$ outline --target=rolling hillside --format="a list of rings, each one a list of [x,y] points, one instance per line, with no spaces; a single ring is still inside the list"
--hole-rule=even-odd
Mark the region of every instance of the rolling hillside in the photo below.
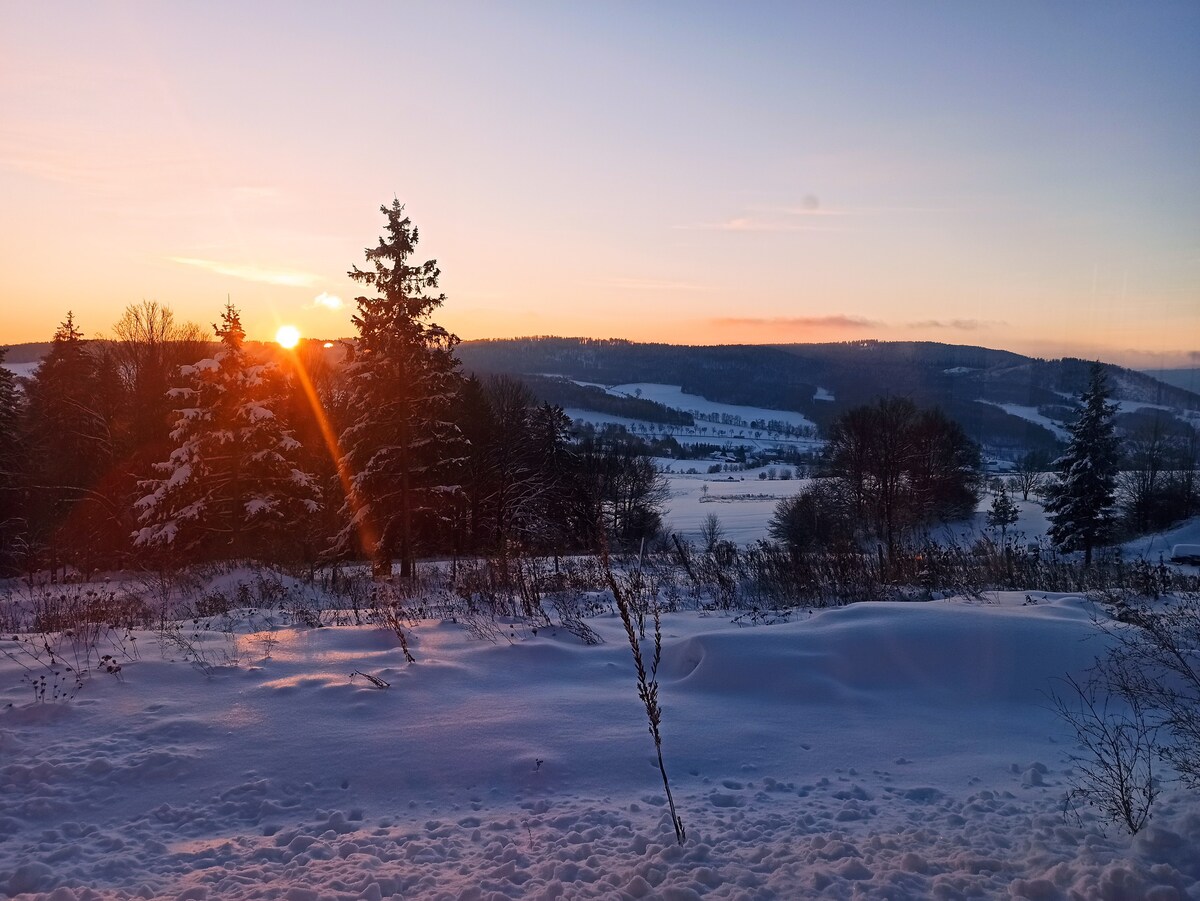
[[[921,406],[939,406],[959,422],[978,442],[997,451],[1053,450],[1074,412],[1075,399],[1086,383],[1089,361],[1070,359],[1048,361],[985,348],[922,342],[859,342],[805,345],[700,347],[575,338],[538,337],[463,343],[459,351],[465,368],[476,372],[547,376],[608,385],[643,382],[680,386],[685,392],[720,402],[800,412],[822,427],[846,410],[884,395],[908,396]],[[1133,409],[1146,405],[1159,406],[1178,416],[1200,416],[1200,395],[1165,383],[1143,373],[1105,363],[1116,399]]]

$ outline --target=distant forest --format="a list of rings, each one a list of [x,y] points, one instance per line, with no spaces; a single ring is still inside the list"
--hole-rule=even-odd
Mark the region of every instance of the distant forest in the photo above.
[[[609,385],[634,382],[668,383],[713,401],[800,412],[826,432],[830,424],[848,410],[885,396],[906,397],[921,407],[939,407],[981,445],[994,450],[1055,452],[1060,444],[1051,430],[1005,411],[998,405],[1009,404],[1032,408],[1053,421],[1066,422],[1075,414],[1075,399],[1087,385],[1089,362],[1071,359],[1047,361],[985,348],[924,342],[859,342],[766,346],[743,345],[702,347],[640,343],[617,339],[536,337],[464,342],[457,350],[466,370],[521,375],[538,395],[562,405],[601,409],[588,403],[596,394],[581,394],[570,400],[541,392],[562,389],[545,378],[550,375]],[[1200,410],[1200,396],[1119,366],[1105,365],[1118,399],[1166,405],[1183,410]],[[818,388],[834,399],[818,399]]]

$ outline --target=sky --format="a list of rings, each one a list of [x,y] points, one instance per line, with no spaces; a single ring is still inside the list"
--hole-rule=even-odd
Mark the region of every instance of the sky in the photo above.
[[[1200,366],[1200,5],[1194,2],[792,3],[117,3],[97,2],[0,5],[0,344],[48,340],[70,309],[86,335],[106,336],[126,306],[153,299],[207,328],[231,300],[252,337],[269,338],[280,323],[294,323],[309,337],[350,337],[357,286],[346,275],[383,231],[381,206],[399,198],[420,230],[419,258],[439,261],[446,301],[434,319],[464,339],[549,334],[685,343],[762,343],[849,340],[933,340],[1145,366]]]

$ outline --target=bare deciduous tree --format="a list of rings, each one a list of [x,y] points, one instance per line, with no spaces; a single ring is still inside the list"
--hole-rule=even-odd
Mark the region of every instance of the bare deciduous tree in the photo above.
[[[1083,752],[1076,759],[1078,775],[1071,797],[1093,806],[1134,833],[1145,824],[1158,791],[1154,761],[1165,761],[1183,784],[1194,790],[1200,789],[1200,595],[1164,598],[1156,608],[1117,605],[1118,622],[1105,627],[1114,641],[1110,651],[1096,662],[1083,683],[1067,678],[1072,691],[1066,698],[1054,696],[1054,707],[1074,729]]]

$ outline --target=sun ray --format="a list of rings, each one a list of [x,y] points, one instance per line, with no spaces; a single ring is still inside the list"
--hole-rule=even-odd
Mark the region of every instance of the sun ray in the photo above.
[[[340,444],[317,392],[302,361],[292,348],[276,336],[280,344],[288,350],[287,358],[291,361],[293,370],[304,392],[344,493],[350,505],[352,523],[357,532],[361,549],[368,559],[372,559],[379,542],[379,534],[374,524],[369,505],[361,503],[358,493],[354,490],[350,470],[346,467]]]

